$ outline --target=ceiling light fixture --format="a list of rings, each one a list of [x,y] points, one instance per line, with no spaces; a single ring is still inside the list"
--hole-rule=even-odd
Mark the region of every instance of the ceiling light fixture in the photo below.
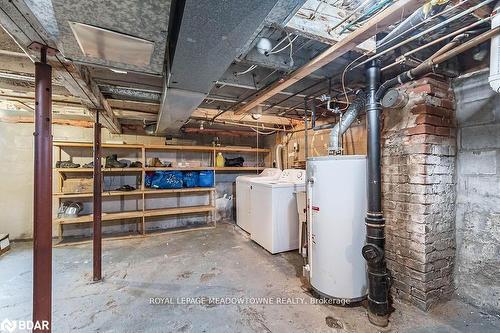
[[[257,120],[261,118],[262,114],[262,106],[257,106],[255,110],[256,111],[251,114],[251,115],[254,120]]]

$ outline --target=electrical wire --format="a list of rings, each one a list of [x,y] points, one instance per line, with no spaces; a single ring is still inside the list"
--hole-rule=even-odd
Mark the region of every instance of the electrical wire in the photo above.
[[[257,68],[257,65],[254,65],[250,66],[247,70],[240,72],[235,72],[234,75],[237,76],[243,75],[248,73],[252,71],[256,68]]]
[[[354,60],[346,66],[342,74],[341,83],[342,83],[342,87],[346,102],[346,106],[339,111],[343,111],[347,110],[350,105],[350,101],[346,90],[345,81],[345,75],[348,69],[355,63],[360,59],[366,55],[365,53]]]
[[[268,53],[267,54],[269,55],[278,53],[284,50],[289,47],[292,48],[292,44],[298,37],[298,35],[297,35],[292,39],[291,40],[289,34],[287,34],[287,37],[284,37],[289,40],[289,43],[278,50],[274,51],[272,50]]]
[[[254,127],[250,127],[250,129],[251,129],[258,134],[265,135],[269,135],[273,134],[277,132],[276,130],[267,132],[263,132],[253,128]]]

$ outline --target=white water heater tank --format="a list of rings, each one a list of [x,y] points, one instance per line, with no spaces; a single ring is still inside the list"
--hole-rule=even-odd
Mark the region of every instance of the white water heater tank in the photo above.
[[[489,83],[495,92],[500,93],[500,36],[498,34],[491,39],[490,69]],[[492,17],[491,30],[499,26],[500,26],[500,2],[498,2],[495,7],[492,13]]]
[[[346,301],[342,304],[360,301],[366,297],[368,284],[365,260],[362,255],[362,248],[365,244],[366,233],[364,220],[367,209],[367,185],[366,156],[353,155],[310,157],[307,162],[308,196],[308,204],[310,211],[309,254],[308,258],[310,282],[313,288],[319,295],[341,301]]]

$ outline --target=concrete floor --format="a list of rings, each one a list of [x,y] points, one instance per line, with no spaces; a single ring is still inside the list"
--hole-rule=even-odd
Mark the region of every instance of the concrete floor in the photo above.
[[[389,328],[381,330],[369,324],[363,307],[345,308],[329,305],[294,304],[282,305],[255,305],[178,304],[150,305],[150,297],[171,298],[180,303],[183,297],[273,297],[275,303],[281,298],[302,299],[308,303],[310,299],[298,277],[301,270],[301,258],[295,253],[271,255],[254,243],[233,224],[221,224],[215,229],[128,240],[104,241],[103,262],[104,282],[91,283],[92,257],[91,244],[55,248],[53,254],[54,269],[53,288],[53,332],[302,332],[500,332],[500,318],[482,313],[477,309],[455,300],[439,306],[428,314],[396,301]],[[0,319],[22,320],[31,319],[32,256],[30,243],[15,243],[9,253],[0,257]],[[334,318],[333,327],[326,325],[328,316]]]

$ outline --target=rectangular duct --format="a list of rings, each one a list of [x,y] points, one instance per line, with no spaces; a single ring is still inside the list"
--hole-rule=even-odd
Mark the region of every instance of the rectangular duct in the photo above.
[[[163,94],[157,126],[157,133],[174,135],[208,94],[217,80],[221,78],[227,69],[248,43],[262,28],[267,17],[272,13],[273,19],[278,20],[285,20],[291,12],[282,9],[286,1],[278,0],[257,0],[253,1],[241,0],[226,1],[206,0],[186,0],[180,25],[174,55],[170,62],[171,68]]]

